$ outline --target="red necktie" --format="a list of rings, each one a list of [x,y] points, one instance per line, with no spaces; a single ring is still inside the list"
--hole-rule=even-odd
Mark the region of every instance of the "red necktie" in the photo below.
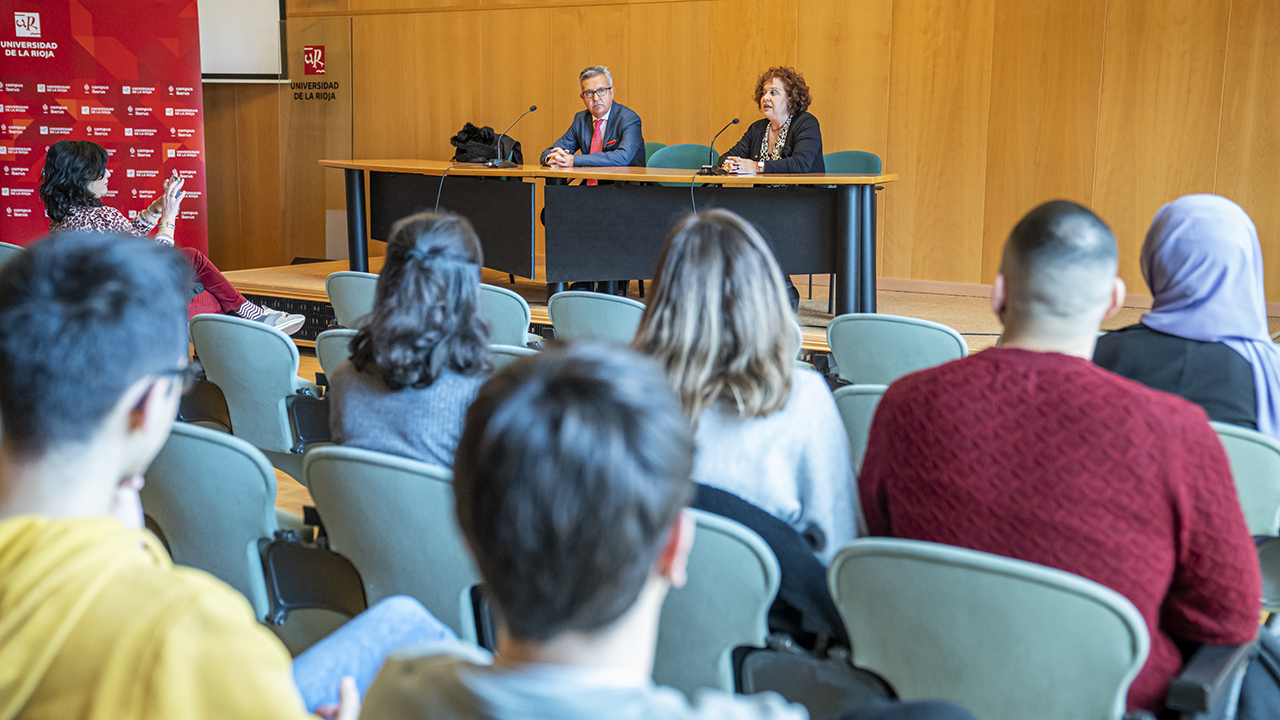
[[[594,131],[589,153],[597,153],[602,151],[603,145],[603,126],[606,121],[603,118],[594,120]],[[590,179],[586,181],[586,185],[590,186],[594,186],[598,185],[598,181],[594,179]]]

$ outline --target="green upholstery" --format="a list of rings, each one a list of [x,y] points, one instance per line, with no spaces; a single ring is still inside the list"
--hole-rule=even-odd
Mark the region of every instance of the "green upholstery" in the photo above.
[[[968,347],[962,336],[955,330],[942,324],[920,319],[873,313],[853,313],[833,318],[827,329],[828,344],[838,365],[840,379],[855,384],[888,384],[907,374],[968,356]]]
[[[873,153],[854,150],[828,153],[824,155],[824,165],[827,173],[847,173],[880,174],[882,170],[881,158]]]
[[[668,146],[664,143],[654,142],[646,142],[645,145],[646,161],[646,165],[648,165],[650,160],[655,152]]]
[[[4,242],[0,242],[0,267],[2,267],[20,253],[24,251],[24,247]]]
[[[317,358],[326,377],[331,377],[333,372],[351,356],[350,344],[357,334],[358,330],[342,328],[320,332],[315,341],[315,350]]]
[[[258,541],[272,538],[278,526],[276,508],[276,475],[264,455],[245,441],[224,433],[184,423],[176,423],[167,441],[146,472],[141,497],[144,512],[161,531],[175,563],[197,568],[216,576],[246,596],[260,621],[267,616],[269,605]]]
[[[637,332],[644,309],[644,304],[629,298],[600,293],[581,291],[567,291],[554,294],[548,301],[548,310],[557,339],[574,340],[590,338],[629,344]]]
[[[902,700],[938,699],[958,703],[983,720],[1118,720],[1125,714],[1127,689],[1147,659],[1150,643],[1145,621],[1129,600],[1107,587],[1060,570],[967,549],[910,540],[877,538],[853,541],[838,552],[827,573],[833,597],[851,637],[854,666],[872,671],[887,681]]]
[[[1217,422],[1210,422],[1226,450],[1247,525],[1251,534],[1255,536],[1280,536],[1280,443],[1256,431],[1234,425]]]
[[[360,329],[367,321],[367,316],[373,311],[378,274],[353,271],[339,271],[328,276],[325,283],[326,293],[334,310],[337,322],[343,328]]]
[[[491,363],[495,374],[522,357],[536,355],[539,351],[532,348],[519,346],[492,344],[489,347]]]
[[[530,309],[523,297],[509,289],[481,283],[479,297],[478,312],[490,325],[489,343],[525,347],[531,339],[537,340],[537,336],[531,336],[528,331],[531,323]]]
[[[295,443],[287,409],[288,399],[304,388],[316,392],[315,384],[298,376],[299,362],[298,350],[292,339],[280,331],[261,323],[229,315],[201,314],[190,319],[190,335],[200,361],[209,380],[220,388],[225,396],[232,424],[232,433],[263,451],[274,466],[302,482],[302,456],[291,452]]]
[[[350,560],[360,573],[370,606],[391,595],[403,594],[414,597],[463,638],[472,641],[477,637],[469,590],[481,581],[455,521],[451,470],[412,460],[355,448],[327,445],[307,452],[305,464],[307,483],[329,538],[330,548]]]
[[[687,169],[697,170],[707,164],[710,158],[712,166],[719,162],[719,155],[709,146],[694,144],[677,144],[663,147],[654,152],[652,156],[647,158],[647,167],[652,168]],[[689,183],[657,183],[664,186],[685,186]]]
[[[870,427],[878,404],[888,385],[863,385],[841,386],[833,394],[849,440],[850,454],[855,474],[859,474],[868,444]]]
[[[728,692],[735,691],[732,652],[738,646],[763,646],[768,633],[767,613],[777,593],[781,576],[777,561],[769,547],[757,534],[738,523],[719,516],[690,509],[696,521],[694,542],[688,565],[688,579],[684,587],[671,590],[662,608],[653,677],[657,684],[671,686],[691,696],[700,688],[714,688]]]

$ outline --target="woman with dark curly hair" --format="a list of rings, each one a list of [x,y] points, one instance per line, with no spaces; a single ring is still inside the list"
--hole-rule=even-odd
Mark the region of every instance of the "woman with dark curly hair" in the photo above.
[[[50,234],[72,231],[114,232],[145,237],[158,227],[154,240],[173,247],[176,221],[184,194],[182,188],[183,181],[176,173],[165,179],[162,193],[130,223],[119,210],[104,205],[100,199],[108,193],[108,183],[111,173],[107,168],[108,154],[105,148],[91,141],[62,140],[48,148],[38,191],[50,219]],[[251,302],[239,293],[203,253],[191,248],[179,248],[191,264],[196,279],[217,302],[224,313],[228,312],[272,326],[288,334],[294,334],[305,322],[305,317],[266,309]]]
[[[423,213],[400,219],[392,229],[384,265],[376,285],[374,309],[366,326],[352,339],[352,357],[335,371],[330,379],[330,428],[336,443],[407,457],[440,466],[451,466],[467,410],[490,371],[487,324],[478,314],[480,271],[483,259],[480,243],[469,221],[457,215]]]
[[[793,67],[770,67],[761,75],[755,86],[754,99],[765,117],[749,126],[742,139],[723,156],[722,167],[729,172],[746,174],[757,173],[825,173],[820,125],[816,118],[807,111],[812,101],[809,89],[802,76]]]

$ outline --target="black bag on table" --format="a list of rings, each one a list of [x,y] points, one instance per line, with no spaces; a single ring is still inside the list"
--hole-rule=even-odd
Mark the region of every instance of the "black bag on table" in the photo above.
[[[469,122],[449,141],[456,149],[452,162],[457,163],[481,163],[495,159],[496,145],[498,138],[497,133],[489,126],[478,127]],[[503,159],[509,159],[517,165],[523,164],[523,155],[520,143],[509,136],[503,135],[502,140],[502,151]]]

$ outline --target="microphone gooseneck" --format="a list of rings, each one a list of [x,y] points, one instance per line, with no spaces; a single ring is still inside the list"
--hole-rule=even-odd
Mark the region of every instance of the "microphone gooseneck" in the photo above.
[[[503,168],[516,167],[515,163],[503,160],[501,150],[501,141],[508,131],[526,115],[537,110],[537,105],[531,105],[528,110],[523,113],[512,122],[498,137],[496,146],[495,159],[486,165],[490,167],[498,167]]]
[[[727,124],[714,136],[709,149],[709,156],[708,165],[715,165],[714,150],[714,145],[719,136],[732,125],[736,125],[740,122],[739,118],[734,117],[731,122]]]

